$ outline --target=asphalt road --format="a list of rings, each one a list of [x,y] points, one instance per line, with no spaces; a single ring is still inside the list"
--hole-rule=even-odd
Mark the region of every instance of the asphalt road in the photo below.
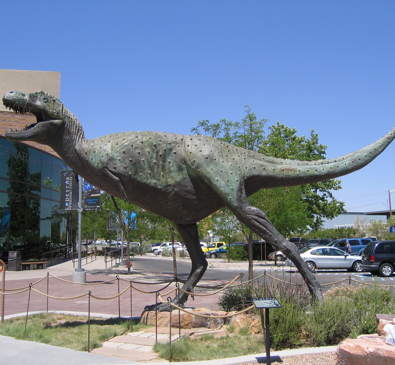
[[[391,285],[395,285],[395,276],[388,278],[383,278],[366,273],[353,273],[343,270],[319,270],[316,275],[320,283],[325,284],[339,281],[343,279],[353,279],[367,284],[372,283]],[[150,259],[146,258],[142,259],[137,256],[133,259],[134,265],[134,269],[141,272],[164,275],[173,275],[173,262],[167,259],[155,258]],[[248,274],[248,269],[240,270],[208,268],[202,279],[207,281],[216,280],[229,280],[233,278],[238,274],[243,273],[246,281]],[[300,274],[295,270],[288,270],[279,266],[273,270],[267,269],[270,274],[283,280],[290,281],[294,283],[302,283],[303,281]],[[180,278],[186,279],[189,273],[191,266],[190,262],[182,261],[177,261],[177,273]],[[258,267],[254,274],[256,275],[263,273],[263,267]]]

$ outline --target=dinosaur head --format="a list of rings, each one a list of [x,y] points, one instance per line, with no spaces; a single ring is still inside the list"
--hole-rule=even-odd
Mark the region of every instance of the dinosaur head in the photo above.
[[[28,94],[18,91],[9,91],[4,95],[3,100],[4,106],[18,113],[32,113],[36,118],[36,122],[27,126],[23,129],[19,130],[10,130],[5,135],[6,138],[14,140],[31,140],[47,144],[55,135],[63,125],[65,113],[63,105],[58,99],[42,91]]]

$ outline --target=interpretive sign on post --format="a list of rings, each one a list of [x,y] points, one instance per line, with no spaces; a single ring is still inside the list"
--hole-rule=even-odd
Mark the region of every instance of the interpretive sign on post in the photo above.
[[[271,364],[270,348],[271,344],[270,332],[269,319],[269,308],[280,308],[281,306],[278,300],[274,298],[253,298],[253,302],[256,308],[260,310],[261,322],[264,335],[265,343],[266,360],[266,364]]]

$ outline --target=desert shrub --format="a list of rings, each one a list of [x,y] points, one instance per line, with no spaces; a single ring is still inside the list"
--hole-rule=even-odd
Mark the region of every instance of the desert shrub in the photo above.
[[[375,333],[377,325],[376,318],[376,313],[394,313],[395,307],[395,299],[393,294],[388,290],[377,287],[365,287],[361,288],[355,287],[343,287],[332,290],[326,297],[324,302],[314,306],[312,313],[309,317],[305,328],[311,343],[315,345],[327,345],[336,344],[347,337],[355,337],[361,334],[366,334]]]
[[[350,335],[355,324],[356,319],[353,315],[355,311],[352,304],[352,300],[346,300],[342,298],[329,298],[322,303],[317,303],[308,317],[306,322],[305,329],[307,337],[307,341],[314,345],[320,346],[325,345],[333,345],[338,343],[342,340]]]
[[[241,287],[231,288],[224,291],[223,295],[220,298],[218,303],[221,308],[226,311],[239,311],[251,305],[252,303],[252,288],[249,286],[243,286]]]
[[[279,298],[281,304],[281,308],[270,310],[270,327],[272,339],[272,345],[275,350],[280,349],[300,346],[304,343],[301,337],[302,328],[306,320],[306,314],[304,308],[295,302]]]

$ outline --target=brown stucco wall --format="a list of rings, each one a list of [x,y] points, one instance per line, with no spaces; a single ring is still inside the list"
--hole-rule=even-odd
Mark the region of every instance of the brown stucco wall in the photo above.
[[[0,111],[0,136],[4,136],[6,131],[10,129],[21,129],[30,124],[35,122],[36,118],[31,114],[27,113],[28,114],[17,114],[13,112],[8,112]],[[55,151],[50,148],[49,146],[40,144],[35,142],[27,141],[25,142],[21,142],[27,145],[48,153],[58,158],[60,158]]]
[[[52,71],[39,71],[17,70],[10,70],[0,69],[0,98],[2,98],[5,93],[11,90],[16,90],[28,93],[39,91],[44,91],[54,96],[59,97],[60,95],[60,73]],[[5,111],[7,110],[0,101],[0,111]]]

